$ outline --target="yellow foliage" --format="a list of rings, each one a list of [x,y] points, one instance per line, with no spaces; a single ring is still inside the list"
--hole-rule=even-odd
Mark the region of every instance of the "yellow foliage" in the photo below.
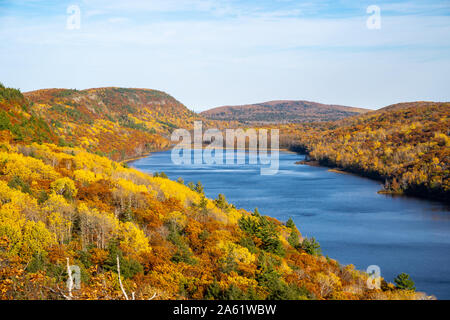
[[[66,196],[67,197],[71,198],[76,196],[78,191],[75,186],[75,185],[74,181],[67,177],[63,177],[54,181],[51,185],[52,190],[57,194]]]
[[[164,222],[166,222],[171,221],[175,223],[182,229],[187,225],[187,216],[182,213],[178,211],[173,211],[161,217]]]
[[[74,159],[75,161],[76,169],[82,169],[86,170],[91,171],[98,174],[99,173],[109,176],[111,175],[113,169],[112,162],[108,158],[95,155],[89,153],[80,149],[78,149]]]
[[[116,184],[123,189],[132,194],[145,193],[149,191],[145,185],[137,185],[132,182],[131,181],[120,178],[121,179],[116,180]]]
[[[201,198],[200,194],[177,182],[172,181],[168,179],[157,177],[159,178],[152,178],[151,181],[155,183],[163,193],[166,198],[175,198],[179,200],[183,204],[195,203],[199,203]]]
[[[227,257],[233,259],[233,261],[245,264],[250,264],[256,261],[256,256],[253,254],[246,248],[236,244],[229,241],[220,241],[217,245],[217,247],[221,249],[226,253]]]
[[[342,285],[341,282],[340,278],[335,274],[331,272],[327,273],[320,272],[316,274],[315,279],[316,281],[319,285],[320,289],[320,293],[322,297],[326,297],[334,291],[336,290],[340,290]]]
[[[41,253],[51,245],[54,244],[53,234],[48,230],[43,222],[37,222],[26,220],[24,215],[19,211],[21,210],[12,204],[5,204],[0,209],[0,237],[6,236],[8,240],[9,244],[7,255],[12,256],[17,255],[30,257],[29,256],[35,253]]]
[[[28,254],[30,255],[34,253],[41,253],[53,244],[55,243],[52,233],[46,228],[45,224],[41,221],[37,222],[31,221],[27,221],[24,226],[23,234],[23,238],[24,244],[22,250],[24,254]]]
[[[48,227],[53,233],[55,238],[58,242],[62,243],[66,240],[70,239],[74,216],[74,211],[72,207],[66,200],[64,197],[55,193],[51,193],[47,201],[43,205],[42,210],[46,218],[46,223]]]
[[[41,160],[36,159],[31,157],[27,157],[16,153],[12,153],[0,152],[0,163],[4,163],[0,168],[0,173],[9,177],[18,177],[24,181],[28,181],[29,182],[39,180],[53,180],[59,177],[59,175],[52,166],[46,164]]]
[[[85,183],[90,184],[100,180],[104,179],[104,175],[100,173],[96,173],[82,169],[80,169],[73,172],[75,180]]]
[[[19,254],[22,244],[23,239],[22,236],[22,228],[26,221],[24,217],[21,213],[19,209],[15,206],[9,203],[0,207],[0,237],[6,236],[8,242],[7,255],[13,256]]]
[[[121,249],[125,252],[139,255],[140,254],[146,253],[151,251],[148,238],[145,236],[144,232],[140,229],[134,224],[130,222],[127,222],[120,225],[120,235],[121,239],[120,244]]]
[[[0,203],[2,204],[11,203],[15,205],[23,211],[28,212],[37,210],[37,201],[28,194],[26,194],[18,190],[9,188],[9,187],[5,181],[0,181]]]
[[[251,288],[256,288],[258,284],[258,282],[254,279],[247,278],[239,275],[235,272],[233,271],[226,275],[224,280],[222,280],[218,283],[222,290],[227,289],[230,285],[234,285],[242,290],[246,291],[250,289]]]

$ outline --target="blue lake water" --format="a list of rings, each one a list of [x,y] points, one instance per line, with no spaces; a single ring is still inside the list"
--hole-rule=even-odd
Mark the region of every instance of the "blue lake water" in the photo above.
[[[388,281],[392,282],[395,276],[403,272],[410,274],[416,284],[417,290],[433,294],[439,299],[450,299],[450,210],[443,203],[403,197],[394,197],[377,194],[381,186],[378,182],[356,176],[331,172],[326,168],[294,164],[304,157],[294,153],[280,152],[280,168],[278,174],[270,176],[260,175],[260,167],[252,165],[174,165],[171,160],[171,151],[153,153],[150,157],[133,162],[132,166],[144,172],[164,171],[171,179],[183,178],[186,183],[201,181],[205,188],[205,194],[211,198],[216,198],[219,193],[224,194],[228,200],[239,208],[253,210],[256,206],[262,214],[271,216],[285,222],[291,216],[303,236],[314,237],[320,242],[323,254],[337,260],[342,264],[354,264],[359,270],[365,270],[370,265],[378,265],[381,269],[382,276]]]

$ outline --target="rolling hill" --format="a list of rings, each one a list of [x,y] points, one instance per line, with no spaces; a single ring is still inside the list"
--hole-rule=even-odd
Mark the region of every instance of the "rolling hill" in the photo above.
[[[47,89],[28,92],[23,94],[18,90],[2,87],[2,99],[0,103],[0,130],[9,129],[2,132],[1,140],[11,143],[51,142],[61,146],[80,146],[91,152],[106,156],[114,160],[123,160],[143,155],[151,151],[164,149],[170,146],[170,135],[173,130],[180,127],[191,128],[194,120],[202,118],[169,95],[161,91],[146,89],[132,89],[111,87],[82,90],[60,89]]]
[[[293,149],[307,152],[310,158],[324,165],[337,168],[379,180],[385,183],[383,193],[404,194],[434,198],[448,202],[450,198],[450,130],[450,103],[432,102],[408,102],[389,106],[373,112],[328,123],[291,125],[282,129]]]
[[[368,112],[369,110],[365,109],[349,107],[337,105],[329,105],[306,101],[289,101],[273,101],[249,105],[233,106],[225,106],[212,109],[202,112],[201,115],[208,119],[232,121],[238,121],[244,123],[297,123],[308,122],[331,121],[342,119],[351,116]]]

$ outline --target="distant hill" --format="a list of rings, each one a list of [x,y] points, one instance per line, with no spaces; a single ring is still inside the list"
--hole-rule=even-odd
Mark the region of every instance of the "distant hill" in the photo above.
[[[405,109],[409,109],[420,108],[429,107],[433,106],[437,104],[443,104],[443,102],[422,101],[417,101],[415,102],[404,102],[390,105],[383,108],[377,110],[377,112],[391,111],[395,111]]]
[[[330,167],[337,168],[379,180],[385,183],[383,193],[404,194],[440,199],[448,202],[450,198],[450,172],[449,168],[450,158],[450,102],[409,102],[389,106],[376,111],[330,123],[311,124],[291,124],[284,132],[289,132],[289,138],[292,142],[292,148],[301,151],[307,151],[310,159]]]
[[[337,105],[329,105],[306,101],[289,101],[273,101],[255,104],[236,106],[225,106],[212,109],[202,112],[201,115],[209,119],[219,120],[236,121],[247,123],[296,123],[309,122],[332,121],[368,112],[370,110]]]
[[[0,102],[0,129],[10,129],[3,132],[2,140],[10,142],[28,143],[33,142],[50,142],[63,146],[80,146],[92,152],[105,155],[115,160],[121,160],[139,156],[154,150],[159,150],[170,146],[169,136],[173,130],[180,127],[185,128],[191,127],[194,120],[202,118],[187,108],[171,96],[161,91],[146,89],[134,89],[110,87],[83,90],[61,89],[46,89],[29,92],[23,94],[18,90],[2,87],[2,98]]]

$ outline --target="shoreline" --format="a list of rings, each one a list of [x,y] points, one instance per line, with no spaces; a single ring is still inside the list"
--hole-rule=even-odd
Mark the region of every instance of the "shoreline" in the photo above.
[[[350,175],[354,175],[359,177],[358,175],[348,172],[342,170],[337,168],[332,168],[328,169],[328,172],[338,173],[339,174]]]
[[[123,164],[128,164],[135,161],[151,156],[152,152],[148,152],[150,153],[144,154],[140,156],[135,157],[123,160],[118,163]],[[158,152],[157,150],[156,152]]]
[[[383,184],[382,180],[370,177],[363,174],[348,171],[342,168],[332,167],[320,164],[319,161],[313,160],[301,160],[294,163],[297,165],[306,165],[316,167],[328,168],[328,172],[355,176],[355,177],[368,179],[372,181],[379,182],[382,186]],[[410,198],[421,200],[437,202],[441,204],[448,205],[450,202],[450,200],[436,196],[430,195],[425,195],[406,193],[402,192],[402,193],[385,190],[383,188],[376,192],[381,195],[390,196]],[[299,155],[307,155],[306,153],[296,152]]]
[[[128,164],[135,161],[145,158],[150,157],[153,153],[158,152],[162,152],[170,150],[172,148],[166,148],[168,149],[163,149],[151,151],[143,154],[139,156],[134,156],[136,157],[129,158],[119,161],[118,162],[118,163],[123,164]]]

